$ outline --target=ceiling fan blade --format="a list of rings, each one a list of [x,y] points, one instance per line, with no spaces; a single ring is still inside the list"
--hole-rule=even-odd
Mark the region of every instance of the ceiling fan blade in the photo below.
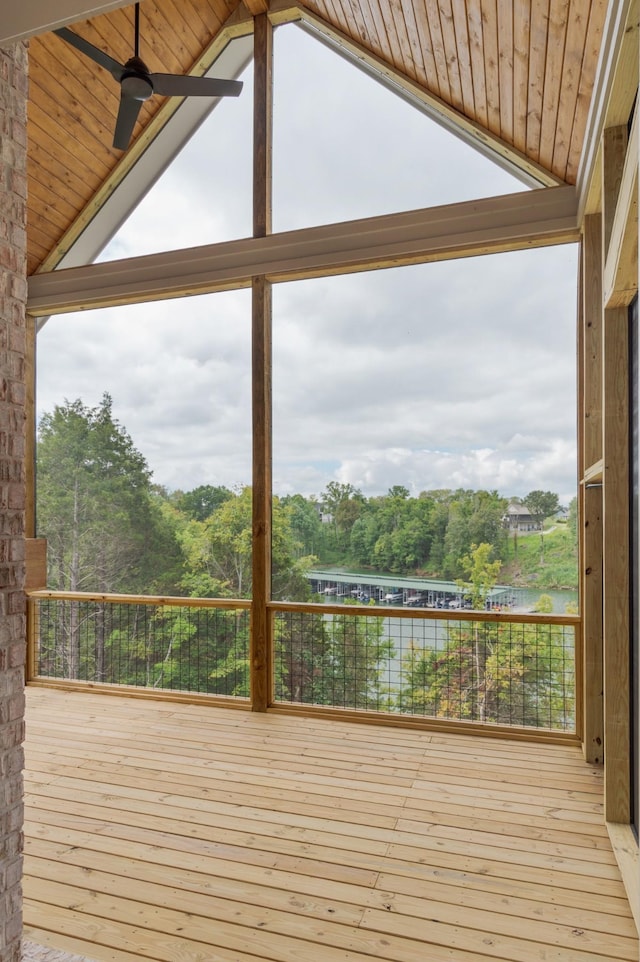
[[[142,105],[142,101],[130,97],[122,96],[120,102],[114,135],[113,147],[120,150],[127,150],[132,133]]]
[[[88,41],[73,32],[67,28],[63,27],[54,31],[54,33],[98,64],[106,69],[113,75],[116,80],[120,81],[125,67],[119,63],[105,52],[95,46]]]
[[[153,73],[149,75],[155,93],[166,96],[207,96],[211,97],[226,96],[238,96],[244,84],[240,81],[204,77],[186,76],[169,74]]]

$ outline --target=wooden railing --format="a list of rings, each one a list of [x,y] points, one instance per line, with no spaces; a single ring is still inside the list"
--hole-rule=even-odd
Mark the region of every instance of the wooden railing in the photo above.
[[[318,604],[312,605],[274,602],[269,605],[274,620],[273,643],[276,670],[273,706],[327,706],[339,708],[341,714],[364,715],[370,718],[422,723],[426,717],[444,727],[480,728],[484,733],[521,730],[524,735],[536,731],[576,738],[581,730],[581,625],[579,616],[482,611]]]
[[[252,602],[244,599],[199,599],[36,591],[29,593],[29,635],[28,680],[38,683],[134,691],[161,697],[205,698],[252,707],[252,689],[267,686],[269,710],[313,712],[394,723],[462,727],[497,733],[505,731],[575,739],[581,730],[581,624],[579,616],[486,611],[413,609],[354,605],[271,602],[267,603],[268,646],[267,681],[256,687],[251,673],[257,669],[251,651]]]
[[[245,599],[200,599],[37,590],[28,593],[28,632],[27,681],[107,689],[187,696],[197,695],[249,703],[249,647],[251,602]]]

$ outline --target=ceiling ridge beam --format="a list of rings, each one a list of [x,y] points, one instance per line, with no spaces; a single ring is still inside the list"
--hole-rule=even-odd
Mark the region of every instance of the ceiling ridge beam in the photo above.
[[[264,276],[275,282],[470,256],[578,241],[576,188],[565,186],[398,213],[173,251],[33,275],[29,280],[27,311],[37,316],[248,287],[255,276]]]

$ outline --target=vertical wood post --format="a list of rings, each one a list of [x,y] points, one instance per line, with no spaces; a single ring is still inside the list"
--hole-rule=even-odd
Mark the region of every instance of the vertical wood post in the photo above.
[[[254,141],[253,145],[254,159],[253,182],[253,237],[261,237],[271,233],[272,227],[272,115],[273,93],[273,28],[266,13],[254,18]]]
[[[618,196],[623,174],[625,157],[628,141],[628,130],[626,124],[607,128],[603,132],[602,142],[603,160],[603,193],[602,198],[603,220],[603,260],[607,257]]]
[[[30,539],[36,538],[36,510],[35,469],[36,447],[35,441],[36,433],[36,415],[35,411],[36,387],[36,319],[27,314],[26,319],[25,356],[25,421],[26,425],[25,444],[25,476],[26,490],[25,513],[25,538]]]
[[[252,415],[253,437],[253,557],[253,584],[250,652],[251,688],[251,703],[253,711],[266,711],[272,698],[272,622],[267,605],[271,596],[272,407],[271,375],[272,369],[272,311],[271,284],[261,275],[252,281]],[[272,82],[272,25],[265,13],[254,20],[254,141],[253,224],[255,237],[266,236],[271,230]]]
[[[581,373],[583,381],[582,412],[583,431],[582,436],[582,476],[602,458],[602,335],[603,297],[602,274],[603,255],[602,250],[602,218],[599,213],[585,216],[583,231],[582,264],[582,310],[584,359]]]
[[[605,751],[605,816],[608,821],[629,823],[631,814],[630,777],[630,577],[629,406],[628,307],[604,308],[603,319],[602,348],[603,520],[603,670]],[[624,168],[628,134],[626,124],[605,129],[602,140],[602,180],[603,270],[607,260]]]
[[[584,224],[581,269],[580,329],[579,334],[582,361],[579,372],[580,429],[579,434],[579,471],[583,481],[580,494],[581,542],[581,607],[583,618],[583,748],[586,760],[591,763],[602,763],[604,748],[603,687],[602,488],[588,486],[591,470],[602,461],[602,221],[600,213],[586,216]],[[596,474],[595,485],[601,484],[601,475]]]
[[[582,487],[582,515],[583,545],[582,549],[583,619],[583,726],[582,735],[585,760],[592,764],[603,763],[604,743],[603,691],[603,577],[602,554],[602,488],[598,486],[586,486]]]
[[[603,338],[603,488],[604,673],[605,759],[605,816],[608,821],[630,822],[629,760],[630,756],[629,597],[629,519],[628,310],[623,307],[605,310]]]

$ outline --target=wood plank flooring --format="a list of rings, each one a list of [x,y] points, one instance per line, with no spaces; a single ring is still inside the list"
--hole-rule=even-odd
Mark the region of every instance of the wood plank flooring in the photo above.
[[[586,766],[577,748],[393,729],[241,711],[32,688],[27,689],[25,876],[25,937],[103,962],[374,962],[634,962],[639,958],[637,934],[603,820],[601,770]]]

